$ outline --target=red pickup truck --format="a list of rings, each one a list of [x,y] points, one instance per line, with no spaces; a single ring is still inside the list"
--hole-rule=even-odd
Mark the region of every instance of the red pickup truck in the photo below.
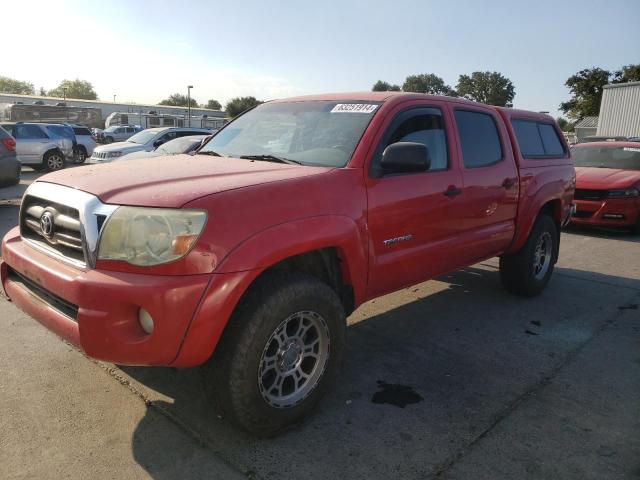
[[[535,296],[546,286],[557,260],[561,226],[569,217],[576,178],[569,150],[553,118],[542,114],[488,106],[456,98],[400,93],[372,92],[305,97],[267,102],[233,120],[195,154],[77,168],[46,175],[31,185],[23,197],[19,225],[3,238],[1,276],[5,294],[31,316],[93,357],[121,364],[185,366],[202,365],[215,403],[227,416],[255,434],[270,435],[303,418],[316,404],[336,374],[345,342],[346,317],[365,301],[494,256],[500,256],[500,275],[508,291]]]

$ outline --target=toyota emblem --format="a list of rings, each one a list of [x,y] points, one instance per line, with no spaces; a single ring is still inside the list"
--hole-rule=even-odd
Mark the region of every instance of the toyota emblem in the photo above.
[[[42,232],[45,237],[50,238],[53,236],[54,228],[54,219],[52,213],[48,211],[45,211],[40,218],[40,227]]]

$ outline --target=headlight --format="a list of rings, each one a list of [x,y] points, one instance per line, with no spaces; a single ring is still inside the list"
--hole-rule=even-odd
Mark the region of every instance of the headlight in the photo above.
[[[101,234],[98,252],[98,259],[105,260],[121,260],[137,266],[149,266],[161,264],[176,260],[186,255],[195,244],[206,222],[206,212],[199,210],[148,208],[122,206],[118,208],[107,221]]]
[[[639,197],[640,193],[636,188],[630,188],[628,189],[623,189],[611,190],[607,193],[609,198],[630,198]]]
[[[121,156],[122,154],[122,152],[120,151],[116,151],[114,152],[107,152],[107,157],[110,158],[116,158]]]

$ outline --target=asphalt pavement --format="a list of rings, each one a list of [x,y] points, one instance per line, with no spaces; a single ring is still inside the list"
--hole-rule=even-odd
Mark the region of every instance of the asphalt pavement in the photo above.
[[[640,479],[640,237],[618,232],[571,230],[563,234],[559,264],[545,293],[530,300],[508,294],[500,286],[496,260],[491,260],[364,304],[349,318],[348,347],[341,377],[316,414],[300,426],[275,439],[259,440],[242,433],[217,417],[203,397],[201,373],[196,369],[118,367],[89,359],[4,300],[0,301],[0,478],[156,478],[287,478],[602,479]],[[0,190],[0,234],[17,222],[18,203],[6,196],[17,196],[37,174],[33,173],[12,195]]]

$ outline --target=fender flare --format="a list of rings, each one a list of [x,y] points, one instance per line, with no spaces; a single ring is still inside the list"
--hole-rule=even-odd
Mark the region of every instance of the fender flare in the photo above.
[[[239,244],[225,256],[214,273],[227,273],[259,269],[264,270],[290,257],[325,248],[335,248],[341,261],[341,267],[344,282],[350,284],[354,290],[356,304],[361,303],[365,295],[367,272],[367,260],[366,243],[356,222],[350,217],[339,215],[323,215],[300,219],[272,226],[256,233]]]
[[[560,207],[554,205],[553,218],[560,229],[561,217],[562,215],[561,211],[562,199],[558,192],[557,186],[553,184],[546,184],[532,196],[523,199],[528,208],[524,211],[519,212],[519,216],[516,228],[516,234],[510,247],[506,253],[508,254],[515,253],[521,249],[527,241],[534,224],[540,212],[545,205],[550,202],[558,203]]]

